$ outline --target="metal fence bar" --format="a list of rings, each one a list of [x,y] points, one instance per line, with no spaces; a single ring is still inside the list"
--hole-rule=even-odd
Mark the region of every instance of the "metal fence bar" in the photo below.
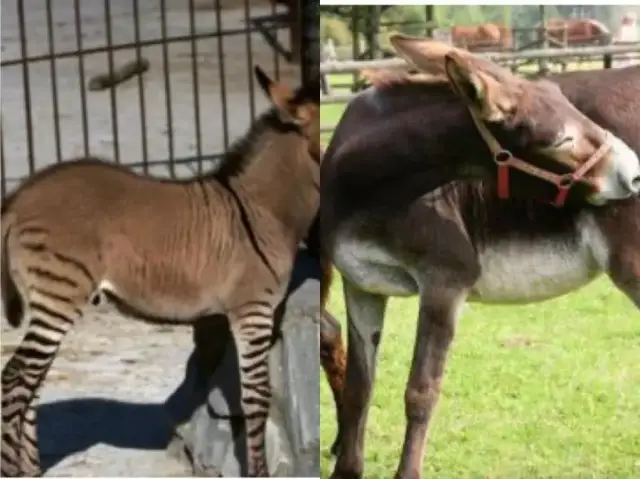
[[[246,42],[247,56],[248,93],[249,95],[249,100],[250,116],[252,120],[256,117],[255,104],[254,86],[253,63],[251,33],[248,29],[245,35]],[[244,16],[245,24],[249,25],[251,24],[249,0],[244,0]]]
[[[220,91],[222,107],[221,109],[223,117],[223,132],[224,148],[226,151],[229,147],[229,136],[228,117],[227,100],[226,85],[225,66],[224,61],[221,61],[219,66],[220,80]],[[221,6],[220,0],[215,0],[215,10],[216,28],[219,32],[222,31]],[[218,55],[220,59],[224,59],[223,37],[218,37]]]
[[[1,181],[0,190],[0,198],[4,199],[7,195],[7,183],[6,170],[7,164],[6,160],[5,153],[4,141],[0,141],[0,183]],[[1,116],[0,119],[0,138],[3,138],[3,124]]]
[[[188,42],[193,38],[189,35],[178,35],[162,39],[142,40],[137,44],[133,42],[114,44],[111,48],[114,52],[122,50],[134,49],[138,46],[143,47],[154,46],[173,43]],[[8,66],[21,65],[25,63],[32,63],[42,61],[50,61],[52,57],[50,54],[42,54],[0,61],[0,66]],[[64,51],[54,53],[57,59],[77,57],[81,55],[86,55],[98,53],[104,53],[109,50],[106,46],[85,49],[79,48],[73,51]],[[218,32],[198,33],[194,37],[199,40],[202,39],[223,37],[228,36],[237,36],[244,33],[248,30],[243,28],[241,29],[230,29]],[[252,33],[259,31],[254,28],[249,29]],[[73,0],[80,3],[79,0]]]
[[[165,106],[167,118],[167,134],[168,148],[169,170],[170,176],[174,179],[176,175],[174,162],[175,158],[175,150],[173,130],[172,100],[171,95],[171,87],[168,43],[163,41],[162,46],[162,59],[164,76],[165,96]],[[167,38],[166,0],[160,0],[161,16],[160,14],[161,34],[162,38]]]
[[[280,56],[277,50],[273,49],[274,74],[276,81],[280,81]],[[274,17],[277,13],[277,7],[276,2],[270,2],[271,6],[271,13]],[[274,35],[277,41],[278,37],[278,30],[275,30]]]
[[[196,156],[202,157],[202,139],[201,118],[199,100],[200,96],[199,87],[198,50],[195,36],[196,32],[195,23],[195,5],[194,0],[189,0],[189,28],[191,39],[192,73],[193,102],[194,108],[194,118],[196,149]],[[198,162],[198,174],[202,174],[203,168],[202,162]]]
[[[319,1],[314,2],[310,1],[304,4],[301,13],[302,32],[301,37],[302,58],[301,63],[302,68],[301,73],[303,83],[319,82],[320,50],[319,8]]]
[[[84,56],[82,52],[83,41],[82,36],[81,7],[82,0],[74,0],[75,20],[76,45],[79,53],[76,55],[78,59],[79,77],[80,86],[79,90],[82,113],[82,125],[83,147],[84,155],[89,156],[89,134],[88,117],[85,84],[85,73]],[[24,62],[29,62],[29,58],[25,58]],[[60,54],[56,54],[59,58],[63,58]]]
[[[112,139],[114,155],[114,159],[116,163],[120,163],[120,153],[118,129],[118,116],[117,109],[116,88],[113,87],[109,88],[111,121]],[[108,68],[109,76],[113,76],[114,72],[113,43],[112,34],[111,15],[110,0],[104,0],[105,26],[105,31],[107,47]]]
[[[34,145],[33,138],[33,129],[32,108],[29,69],[29,65],[25,63],[22,67],[25,115],[27,143],[27,153],[29,168],[31,174],[35,169]],[[28,51],[27,48],[26,21],[23,0],[17,0],[17,7],[19,26],[19,33],[21,45],[21,55],[26,56]]]
[[[144,83],[142,75],[138,75],[138,90],[140,117],[141,140],[142,156],[142,165],[143,173],[148,174],[149,170],[148,157],[147,122],[145,92]],[[139,0],[133,0],[133,6],[134,40],[135,45],[136,61],[140,65],[142,60],[139,6]]]
[[[52,107],[55,141],[56,160],[58,163],[62,161],[60,123],[56,120],[59,116],[59,104],[58,91],[57,74],[55,52],[55,44],[53,18],[52,5],[52,0],[47,0],[46,5],[47,26],[48,48],[49,52],[52,56],[50,63],[50,72],[52,80],[51,85],[52,93],[53,109]]]

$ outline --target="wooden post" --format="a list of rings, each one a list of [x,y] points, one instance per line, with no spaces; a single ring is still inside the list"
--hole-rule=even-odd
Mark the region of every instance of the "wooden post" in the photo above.
[[[539,5],[539,12],[541,27],[539,34],[540,48],[545,49],[549,48],[549,40],[546,25],[546,7],[543,5]],[[549,71],[549,64],[548,59],[542,57],[539,61],[539,74],[543,76],[548,75]]]
[[[369,59],[376,59],[381,58],[378,37],[380,26],[381,6],[369,6],[367,9],[366,34],[367,46],[369,50]]]
[[[358,60],[360,56],[360,38],[358,24],[358,19],[360,12],[360,7],[355,5],[351,7],[351,14],[352,48],[352,60]],[[354,71],[352,77],[352,85],[355,85],[352,88],[352,92],[358,91],[355,87],[358,83],[359,79],[359,75],[358,71]]]
[[[425,14],[426,28],[425,30],[426,36],[430,38],[433,37],[434,28],[435,20],[435,16],[434,5],[425,5]]]

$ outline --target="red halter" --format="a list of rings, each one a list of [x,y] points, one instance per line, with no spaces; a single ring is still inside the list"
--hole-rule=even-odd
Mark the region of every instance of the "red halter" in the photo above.
[[[498,195],[500,199],[508,199],[510,195],[510,186],[509,169],[512,168],[554,184],[558,191],[552,203],[557,207],[564,206],[569,190],[574,184],[579,182],[594,185],[593,181],[584,177],[604,156],[611,148],[611,144],[609,140],[609,133],[605,132],[605,140],[600,148],[584,163],[571,173],[559,174],[548,171],[533,165],[514,156],[507,150],[503,149],[499,143],[487,128],[472,107],[468,106],[472,118],[485,142],[493,154],[494,160],[498,167]]]
[[[611,148],[607,132],[607,139],[597,151],[583,164],[572,173],[562,174],[557,174],[544,170],[515,157],[508,150],[502,150],[494,155],[494,160],[498,166],[498,195],[500,199],[509,199],[510,189],[509,169],[513,168],[547,181],[555,185],[558,191],[552,204],[558,207],[564,206],[569,190],[575,183],[580,182],[594,184],[591,180],[583,178],[603,157]]]

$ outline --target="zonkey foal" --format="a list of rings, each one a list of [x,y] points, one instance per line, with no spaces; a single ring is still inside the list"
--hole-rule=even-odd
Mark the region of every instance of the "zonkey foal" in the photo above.
[[[217,172],[182,181],[170,181],[140,176],[122,167],[89,158],[51,166],[28,179],[2,204],[2,294],[7,320],[16,327],[26,318],[29,322],[24,339],[2,371],[2,475],[41,475],[36,434],[36,396],[65,334],[82,318],[82,308],[103,293],[142,319],[190,324],[196,319],[222,313],[227,315],[239,355],[242,406],[246,422],[249,476],[268,476],[265,449],[265,426],[270,404],[268,360],[274,310],[285,294],[298,244],[304,239],[319,208],[319,104],[317,81],[294,92],[281,84],[273,82],[257,67],[256,78],[275,106],[257,120],[245,137],[228,152]]]

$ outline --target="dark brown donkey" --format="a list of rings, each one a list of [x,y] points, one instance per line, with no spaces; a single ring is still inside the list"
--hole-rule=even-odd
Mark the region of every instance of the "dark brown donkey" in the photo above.
[[[619,256],[620,245],[607,243],[600,227],[618,213],[607,215],[584,202],[599,194],[598,202],[638,192],[639,157],[622,140],[609,131],[608,136],[615,139],[604,167],[590,172],[591,187],[571,188],[565,212],[551,206],[536,206],[525,198],[557,199],[557,186],[517,170],[510,179],[514,201],[499,202],[493,184],[450,183],[454,176],[440,165],[456,166],[470,161],[491,165],[491,155],[459,95],[480,111],[497,141],[521,158],[529,158],[559,173],[576,168],[604,142],[605,131],[568,104],[568,100],[546,82],[519,81],[484,61],[478,61],[458,55],[447,63],[448,80],[453,84],[401,85],[364,91],[349,105],[326,152],[321,170],[321,228],[323,247],[343,276],[348,328],[347,378],[341,410],[342,436],[333,478],[362,478],[364,433],[387,297],[420,295],[420,314],[413,362],[405,396],[407,428],[402,455],[395,477],[420,478],[427,428],[437,399],[449,344],[453,339],[458,314],[467,298],[501,302],[542,299],[573,289],[597,274],[598,268],[611,268],[614,263],[630,262],[629,253]],[[523,271],[522,259],[533,256],[549,264],[557,264],[558,254],[571,269],[561,284],[543,281],[552,271]],[[424,57],[432,42],[402,41],[394,46],[418,66],[431,67]],[[521,94],[512,95],[510,108],[503,109],[477,78],[495,79],[494,88],[509,92],[516,83]],[[617,281],[637,298],[637,284],[629,274]],[[594,192],[593,187],[607,175],[614,186]],[[557,238],[557,248],[541,248],[539,238]],[[631,201],[610,207],[616,212],[633,207]],[[632,132],[625,135],[626,141],[638,141]],[[515,266],[518,275],[509,274]],[[518,279],[508,283],[503,278]]]

